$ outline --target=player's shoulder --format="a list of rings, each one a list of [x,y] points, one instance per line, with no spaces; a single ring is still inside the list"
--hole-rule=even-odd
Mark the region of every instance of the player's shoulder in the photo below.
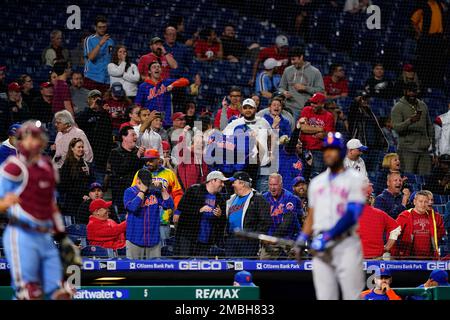
[[[366,290],[362,292],[361,293],[360,295],[362,299],[363,299],[367,298],[365,297],[371,294],[372,290],[371,289],[367,289],[369,290]]]
[[[0,174],[9,179],[14,181],[18,181],[22,180],[24,173],[26,170],[26,166],[15,156],[9,156],[0,168]]]

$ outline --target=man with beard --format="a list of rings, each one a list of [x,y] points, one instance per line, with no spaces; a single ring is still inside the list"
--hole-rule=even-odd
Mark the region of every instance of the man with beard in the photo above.
[[[138,69],[144,82],[148,76],[148,72],[150,64],[154,62],[158,62],[161,66],[161,80],[168,79],[170,74],[170,69],[177,69],[178,67],[177,61],[173,57],[172,53],[167,52],[164,46],[164,42],[160,37],[155,37],[150,40],[150,46],[151,52],[141,57],[138,64]]]
[[[185,78],[175,79],[162,79],[162,65],[157,61],[153,61],[148,66],[148,70],[147,72],[148,76],[145,80],[145,82],[140,85],[135,100],[135,104],[139,105],[143,108],[149,109],[151,111],[156,110],[161,113],[163,121],[165,127],[170,127],[172,124],[172,115],[173,109],[171,91],[177,87],[184,87],[189,85],[189,80]]]
[[[430,118],[427,105],[421,100],[417,99],[417,93],[418,89],[416,83],[411,82],[405,85],[404,95],[393,108],[391,112],[391,117],[394,129],[399,135],[399,139],[398,152],[402,167],[403,172],[421,175],[428,175],[431,171],[431,158],[429,152],[430,147],[435,148],[434,138],[435,139],[433,123]]]
[[[308,184],[304,177],[300,176],[297,176],[293,181],[293,194],[297,196],[298,196],[301,201],[302,208],[305,215],[302,217],[304,218],[306,214],[308,206],[308,200],[307,196]]]
[[[364,286],[363,261],[361,243],[355,227],[365,205],[367,185],[364,180],[363,176],[352,168],[345,169],[343,163],[346,153],[346,144],[340,133],[329,132],[324,140],[323,147],[323,160],[328,169],[312,180],[308,190],[309,208],[302,231],[297,240],[297,254],[298,260],[303,249],[307,248],[306,243],[311,238],[310,248],[316,252],[312,260],[312,272],[317,300],[339,300],[339,286],[344,300],[357,300]]]
[[[403,181],[401,175],[397,172],[392,172],[388,174],[387,183],[387,188],[379,195],[375,198],[374,207],[383,211],[389,214],[392,218],[396,219],[399,214],[406,209],[407,204],[411,193],[409,189],[405,187],[402,191]]]
[[[84,56],[86,63],[84,71],[85,78],[84,81],[84,87],[89,90],[93,90],[96,89],[104,93],[109,89],[110,78],[107,67],[111,60],[112,53],[115,43],[107,32],[108,27],[107,20],[104,16],[96,16],[95,29],[96,33],[87,37],[84,42]]]
[[[249,150],[249,163],[247,167],[247,172],[255,183],[256,185],[256,189],[261,192],[267,191],[268,173],[261,174],[266,168],[270,167],[271,156],[270,139],[272,132],[270,124],[263,118],[256,116],[256,105],[253,99],[245,99],[242,105],[241,118],[236,119],[226,126],[223,132],[225,136],[239,135],[239,133],[243,133],[250,139],[255,139],[252,141],[250,140],[250,145],[245,147],[251,148]]]
[[[380,168],[379,167],[383,157],[388,148],[388,141],[382,129],[381,123],[380,123],[370,107],[370,98],[367,92],[364,91],[357,96],[351,104],[348,118],[350,138],[358,139],[361,143],[369,148],[370,152],[363,156],[368,172],[375,171]]]

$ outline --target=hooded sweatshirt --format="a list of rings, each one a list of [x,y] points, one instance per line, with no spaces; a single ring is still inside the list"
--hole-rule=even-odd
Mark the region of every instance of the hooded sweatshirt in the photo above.
[[[391,112],[391,117],[394,130],[398,133],[399,137],[398,149],[400,150],[421,153],[427,152],[431,144],[434,148],[434,128],[428,112],[428,107],[423,101],[419,100],[417,106],[415,107],[408,102],[403,96],[394,106]],[[411,122],[409,118],[413,116],[417,111],[421,111],[421,118],[415,123]]]
[[[292,65],[286,68],[282,76],[279,88],[283,91],[289,91],[293,97],[286,100],[286,106],[292,110],[302,110],[306,101],[317,92],[324,92],[325,88],[321,72],[309,62],[305,62],[303,66],[299,69]],[[303,84],[307,87],[305,92],[299,92],[294,87],[295,83]]]

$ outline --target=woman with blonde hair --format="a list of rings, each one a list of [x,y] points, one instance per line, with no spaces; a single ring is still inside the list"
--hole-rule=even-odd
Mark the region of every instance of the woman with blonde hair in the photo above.
[[[390,173],[396,172],[401,174],[400,165],[401,165],[398,153],[389,153],[384,156],[382,163],[382,170],[377,172],[376,179],[374,186],[375,193],[378,194],[382,192],[386,187],[387,179],[387,175]],[[402,175],[402,179],[404,183],[408,178]]]

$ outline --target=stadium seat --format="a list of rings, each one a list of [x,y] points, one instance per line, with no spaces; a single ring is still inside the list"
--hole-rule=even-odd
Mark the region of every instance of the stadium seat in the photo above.
[[[66,232],[70,235],[84,237],[88,236],[87,235],[86,225],[80,224],[73,224],[66,227]]]
[[[81,250],[81,255],[85,257],[96,258],[114,258],[115,256],[114,250],[110,249],[103,248],[98,246],[87,246]]]

